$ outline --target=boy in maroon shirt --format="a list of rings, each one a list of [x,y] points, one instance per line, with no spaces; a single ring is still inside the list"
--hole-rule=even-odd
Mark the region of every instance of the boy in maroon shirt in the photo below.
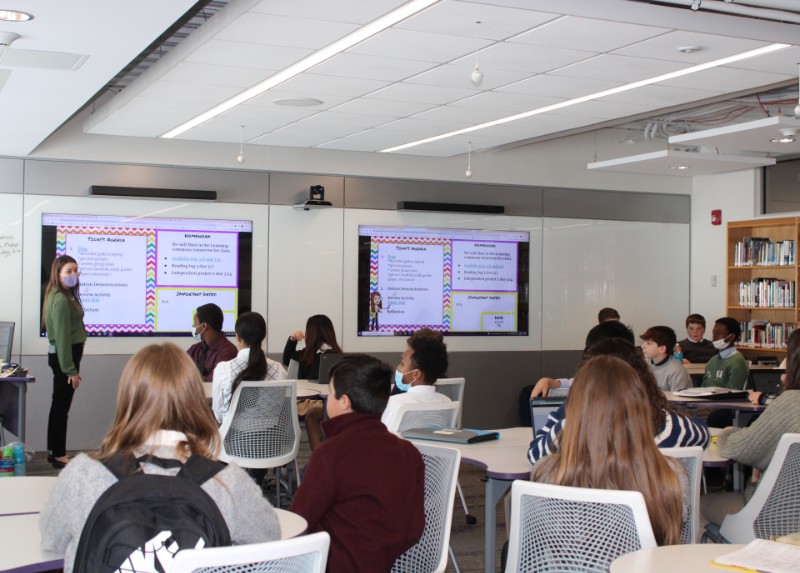
[[[379,420],[389,398],[392,370],[381,360],[362,354],[344,356],[331,371],[327,404],[328,420],[322,423],[327,438],[313,451],[303,480],[289,509],[308,520],[308,532],[327,531],[331,538],[327,571],[331,573],[388,572],[397,558],[420,538],[424,528],[424,463],[417,449],[410,443],[389,432]]]

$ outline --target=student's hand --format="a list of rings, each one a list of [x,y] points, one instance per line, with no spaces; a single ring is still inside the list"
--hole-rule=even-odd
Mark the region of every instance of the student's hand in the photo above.
[[[539,380],[534,387],[531,393],[531,398],[539,397],[540,396],[545,397],[548,395],[550,388],[556,388],[560,387],[560,383],[556,379],[544,377]]]
[[[294,341],[299,341],[304,339],[304,332],[302,331],[295,331],[290,335],[290,339]]]
[[[684,358],[682,361],[683,364],[686,365],[691,364],[691,363],[688,359]]]
[[[68,379],[68,383],[72,386],[74,390],[78,390],[77,389],[81,381],[81,377],[79,373],[77,375],[69,377]]]
[[[749,396],[748,398],[751,403],[755,405],[759,405],[759,399],[762,394],[762,392],[753,391],[749,391]]]

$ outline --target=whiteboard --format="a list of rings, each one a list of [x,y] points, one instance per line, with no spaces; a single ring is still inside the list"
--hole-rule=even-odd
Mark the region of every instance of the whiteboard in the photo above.
[[[689,309],[689,251],[690,225],[684,224],[545,218],[544,223],[543,259],[544,279],[542,287],[542,350],[582,350],[587,332],[597,323],[597,312],[607,305],[620,311],[622,322],[632,327],[636,338],[650,326],[663,325],[673,327],[680,340],[685,332],[684,321]]]
[[[2,283],[3,301],[0,305],[0,321],[10,321],[16,323],[13,346],[13,356],[17,357],[21,354],[20,341],[23,329],[21,308],[18,303],[21,299],[23,259],[22,245],[23,235],[23,202],[22,195],[0,194],[0,266],[3,270],[3,279]]]

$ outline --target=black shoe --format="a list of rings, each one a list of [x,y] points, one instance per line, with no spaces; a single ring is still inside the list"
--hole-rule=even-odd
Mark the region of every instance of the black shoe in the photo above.
[[[52,464],[55,458],[53,453],[51,451],[47,456],[47,462]]]
[[[69,456],[64,456],[70,459],[66,462],[61,461],[55,458],[56,457],[52,455],[48,457],[52,458],[50,461],[51,465],[56,469],[63,469],[71,459]]]

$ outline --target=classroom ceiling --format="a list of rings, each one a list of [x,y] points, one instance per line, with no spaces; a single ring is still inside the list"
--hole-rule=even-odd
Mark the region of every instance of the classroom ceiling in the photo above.
[[[683,132],[792,113],[797,100],[800,29],[781,11],[760,8],[759,16],[724,14],[702,8],[721,0],[705,0],[698,11],[690,10],[691,1],[666,3],[631,0],[442,0],[286,80],[178,135],[174,139],[256,145],[378,152],[433,137],[446,137],[391,152],[440,157],[465,154],[469,143],[473,151],[500,149],[620,124],[632,129],[690,110],[746,96],[759,103],[745,115],[730,114],[713,123],[685,121]],[[201,5],[189,0],[140,0],[136,2],[9,0],[5,6],[34,14],[29,22],[0,22],[0,44],[6,31],[20,36],[0,51],[0,155],[27,157],[46,138],[88,104],[93,111],[82,127],[85,133],[156,139],[260,82],[274,78],[406,3],[402,0],[234,0],[210,3],[214,9],[199,13],[204,23],[176,44],[166,41]],[[616,93],[601,92],[779,43],[790,45],[773,52]],[[765,153],[752,143],[762,132],[749,138],[738,133],[729,150],[725,139],[712,142],[718,151],[780,155],[800,153],[800,142]],[[526,117],[480,129],[473,127],[528,112]],[[484,78],[478,87],[470,77],[477,64]],[[751,94],[779,93],[779,97],[763,101]],[[600,93],[572,105],[564,102]],[[146,61],[129,73],[132,61]]]

